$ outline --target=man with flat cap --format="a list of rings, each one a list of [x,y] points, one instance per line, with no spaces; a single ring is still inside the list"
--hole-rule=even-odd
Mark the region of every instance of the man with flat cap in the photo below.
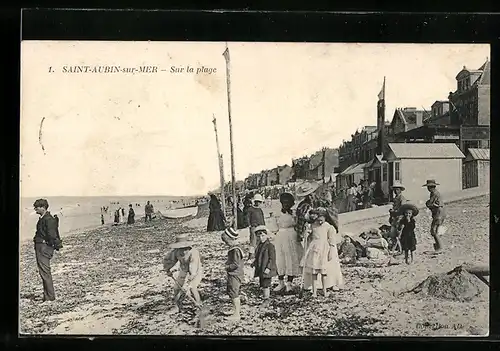
[[[51,301],[55,300],[55,295],[51,273],[50,260],[52,259],[55,249],[59,249],[61,245],[58,233],[58,224],[56,218],[53,217],[48,210],[49,205],[47,199],[37,199],[33,205],[35,211],[40,217],[37,223],[35,236],[34,237],[34,242],[37,266],[43,283],[43,288],[44,292],[43,297],[43,301]]]

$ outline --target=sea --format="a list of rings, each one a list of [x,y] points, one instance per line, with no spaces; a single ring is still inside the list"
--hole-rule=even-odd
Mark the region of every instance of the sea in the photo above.
[[[155,211],[181,207],[195,204],[196,197],[164,196],[118,196],[114,197],[45,197],[50,205],[48,209],[51,214],[57,214],[59,218],[59,229],[61,238],[71,233],[95,228],[101,226],[101,207],[109,207],[108,211],[104,215],[105,225],[113,224],[114,218],[114,211],[120,207],[125,208],[125,218],[120,218],[121,221],[126,221],[129,204],[132,204],[136,214],[135,218],[138,219],[144,217],[144,208],[148,200],[153,205]],[[26,197],[21,198],[20,223],[20,242],[31,240],[35,234],[36,226],[39,217],[35,212],[33,208],[33,204],[36,198]]]

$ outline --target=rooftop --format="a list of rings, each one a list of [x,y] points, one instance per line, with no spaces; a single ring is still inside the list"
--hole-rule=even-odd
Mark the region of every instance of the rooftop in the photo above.
[[[473,148],[469,148],[468,151],[467,160],[490,160],[490,149]]]
[[[417,158],[421,159],[450,158],[464,158],[464,156],[456,144],[452,143],[389,143],[389,147],[396,158]]]

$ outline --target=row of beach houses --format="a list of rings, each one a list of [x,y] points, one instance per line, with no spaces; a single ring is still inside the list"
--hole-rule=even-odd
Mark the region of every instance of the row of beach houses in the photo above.
[[[479,69],[470,69],[464,66],[456,76],[457,85],[456,91],[448,93],[448,100],[437,100],[432,106],[429,111],[412,107],[398,108],[394,111],[391,121],[385,121],[385,81],[379,99],[376,126],[367,126],[351,135],[351,140],[345,141],[337,148],[324,148],[311,155],[292,160],[292,164],[279,166],[272,169],[249,175],[243,182],[239,182],[239,187],[247,189],[256,189],[284,185],[305,180],[312,180],[328,184],[341,190],[364,179],[379,184],[388,201],[393,197],[389,189],[394,182],[401,182],[405,185],[407,198],[417,200],[426,195],[421,188],[427,179],[434,179],[438,182],[443,193],[459,191],[464,188],[489,187],[490,99],[490,63],[488,59]]]

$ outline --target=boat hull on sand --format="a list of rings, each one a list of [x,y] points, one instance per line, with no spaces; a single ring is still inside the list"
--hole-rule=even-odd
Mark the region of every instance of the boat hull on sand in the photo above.
[[[193,206],[195,207],[189,207],[174,209],[165,210],[162,212],[160,212],[161,216],[168,219],[179,219],[193,217],[197,215],[198,211],[198,206]]]

